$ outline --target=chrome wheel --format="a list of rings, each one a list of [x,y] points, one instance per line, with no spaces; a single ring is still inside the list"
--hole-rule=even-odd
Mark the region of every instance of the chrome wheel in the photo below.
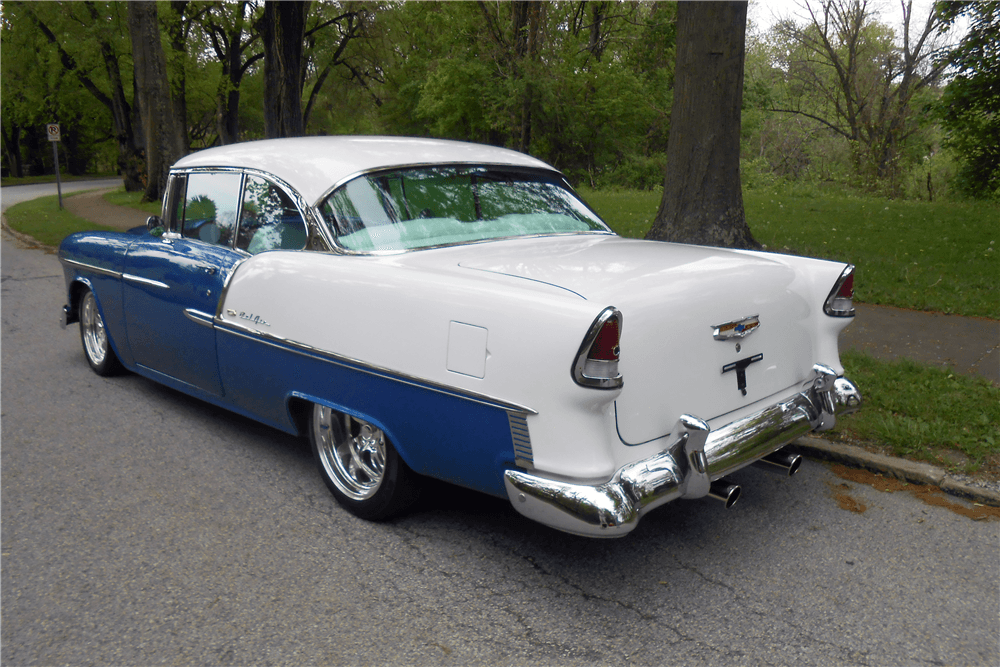
[[[385,477],[386,465],[386,437],[382,431],[368,422],[335,412],[324,406],[316,405],[314,409],[313,437],[320,464],[326,477],[350,500],[361,501],[371,498],[377,493]]]
[[[99,312],[97,302],[93,292],[87,290],[80,307],[80,320],[81,334],[85,353],[91,365],[96,368],[103,366],[108,354],[108,339],[103,320]]]

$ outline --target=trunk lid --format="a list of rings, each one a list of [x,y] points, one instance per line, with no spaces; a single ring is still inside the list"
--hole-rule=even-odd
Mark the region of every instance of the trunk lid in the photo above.
[[[821,317],[822,298],[791,264],[802,265],[803,259],[685,245],[631,240],[606,235],[522,240],[475,247],[476,252],[459,260],[462,268],[516,277],[557,287],[600,305],[617,307],[623,314],[620,369],[625,383],[616,403],[619,436],[626,444],[639,444],[668,434],[681,414],[691,414],[707,421],[738,411],[806,379],[815,361],[816,317]],[[567,373],[575,350],[567,352]],[[736,335],[741,326],[746,335]]]

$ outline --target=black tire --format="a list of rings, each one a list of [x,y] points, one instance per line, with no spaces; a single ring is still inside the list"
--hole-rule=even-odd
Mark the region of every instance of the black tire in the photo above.
[[[321,405],[314,405],[310,425],[310,439],[321,475],[326,485],[340,505],[359,518],[371,521],[385,520],[399,514],[410,506],[419,497],[420,479],[405,463],[382,431],[366,421],[343,414]]]
[[[79,319],[81,340],[85,356],[92,370],[99,376],[112,376],[122,372],[123,366],[112,348],[99,307],[96,297],[91,290],[87,289],[81,299],[79,307]]]

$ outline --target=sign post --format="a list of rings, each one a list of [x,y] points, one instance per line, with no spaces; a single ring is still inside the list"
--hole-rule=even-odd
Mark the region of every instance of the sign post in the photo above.
[[[48,140],[52,143],[53,149],[55,172],[57,181],[57,185],[59,208],[62,209],[63,207],[61,192],[61,182],[58,150],[57,146],[61,139],[60,125],[56,123],[46,125]]]

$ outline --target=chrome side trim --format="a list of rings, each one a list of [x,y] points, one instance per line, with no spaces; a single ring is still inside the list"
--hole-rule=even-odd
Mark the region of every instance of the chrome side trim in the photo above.
[[[707,432],[707,423],[685,414],[674,429],[675,440],[659,454],[623,466],[606,482],[594,485],[554,479],[518,470],[508,470],[504,477],[508,496],[517,511],[529,518],[563,531],[593,537],[619,537],[634,529],[643,514],[663,504],[681,497],[691,498],[717,494],[714,483],[728,474],[776,451],[801,435],[815,429],[832,426],[836,416],[854,412],[861,407],[861,396],[855,385],[844,377],[829,378],[827,366],[815,365],[813,383],[791,398],[711,432]],[[736,500],[732,491],[727,497],[729,505]]]
[[[85,269],[103,275],[105,275],[120,279],[124,275],[120,272],[108,269],[95,265],[60,257],[60,262],[64,264],[72,267]]]
[[[212,315],[190,308],[185,308],[183,312],[186,317],[197,324],[210,328],[214,328],[214,319]]]
[[[169,289],[169,285],[159,281],[138,276],[132,274],[124,273],[120,275],[124,281],[165,289]]]
[[[298,342],[217,318],[213,321],[217,331],[224,332],[308,357],[315,358],[343,367],[454,397],[525,416],[539,414],[535,410],[518,404],[479,393],[450,386],[431,380],[420,378],[356,359],[323,350]]]

